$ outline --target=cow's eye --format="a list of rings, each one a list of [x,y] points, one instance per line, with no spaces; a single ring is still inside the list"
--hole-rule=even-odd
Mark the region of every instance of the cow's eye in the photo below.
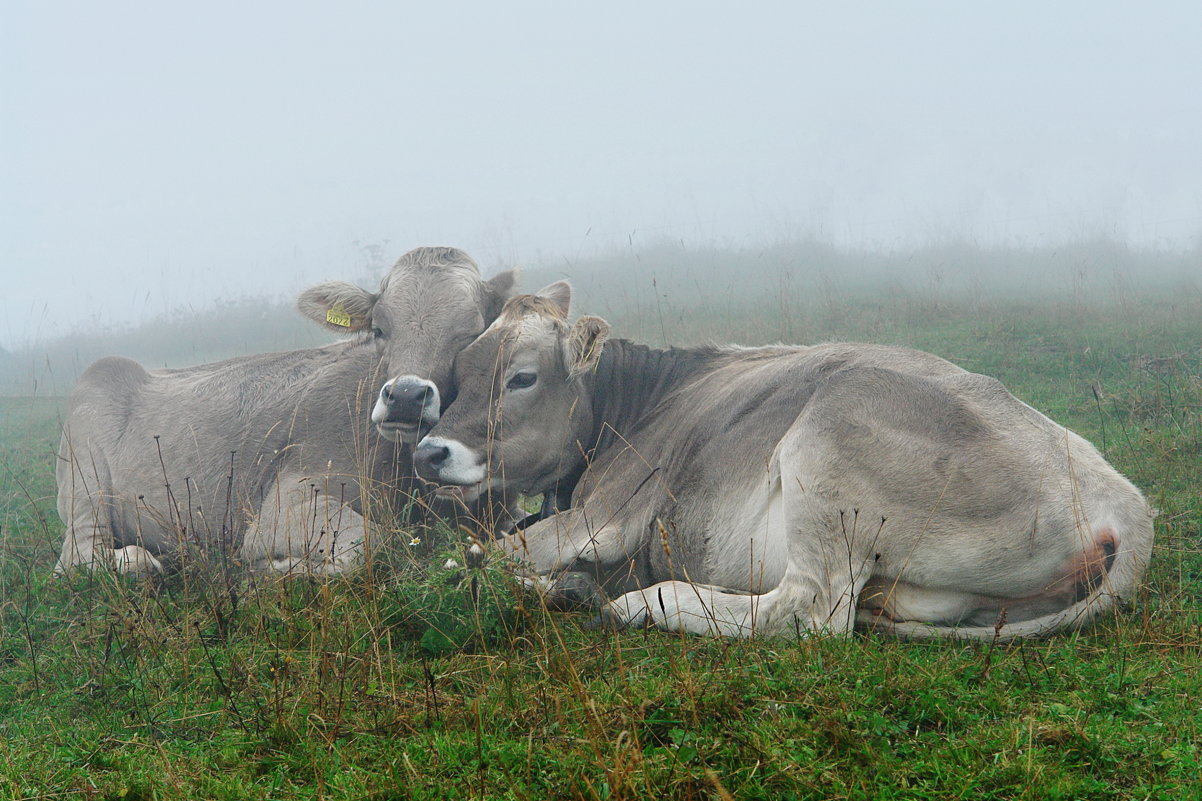
[[[376,326],[372,328],[371,334],[375,338],[384,338],[384,333],[380,327]]]
[[[525,371],[516,373],[510,378],[506,384],[506,388],[512,390],[528,388],[534,385],[537,380],[537,373]]]

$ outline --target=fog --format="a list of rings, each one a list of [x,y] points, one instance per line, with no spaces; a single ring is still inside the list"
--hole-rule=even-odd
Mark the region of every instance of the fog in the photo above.
[[[2,85],[0,259],[6,297],[0,344],[8,350],[83,329],[121,326],[242,296],[287,297],[315,280],[369,278],[380,262],[422,243],[466,248],[488,269],[514,264],[562,269],[642,244],[735,249],[806,239],[840,248],[897,251],[950,241],[1006,247],[1101,239],[1161,252],[1198,249],[1202,238],[1202,6],[1196,3],[841,3],[346,3],[77,3],[13,1],[0,12],[0,81]]]

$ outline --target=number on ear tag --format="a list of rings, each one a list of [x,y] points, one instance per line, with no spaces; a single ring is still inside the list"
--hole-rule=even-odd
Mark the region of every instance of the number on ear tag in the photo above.
[[[326,311],[326,319],[328,323],[342,327],[350,328],[352,323],[350,315],[339,306],[336,306]]]

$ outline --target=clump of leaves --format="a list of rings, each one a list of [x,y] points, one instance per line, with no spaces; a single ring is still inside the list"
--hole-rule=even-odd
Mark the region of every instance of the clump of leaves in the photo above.
[[[499,558],[484,560],[478,546],[470,546],[438,550],[425,566],[409,573],[391,589],[392,599],[397,605],[393,634],[404,640],[415,640],[424,652],[432,656],[484,647],[513,635],[517,620],[519,581],[506,561]]]

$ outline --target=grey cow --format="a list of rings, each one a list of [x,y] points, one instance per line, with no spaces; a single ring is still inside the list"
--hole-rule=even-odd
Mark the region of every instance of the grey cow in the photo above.
[[[1142,495],[1086,441],[1014,398],[994,379],[971,373],[931,354],[900,348],[858,344],[750,348],[716,347],[659,350],[608,337],[608,324],[592,316],[567,324],[571,288],[560,281],[536,295],[512,298],[496,322],[456,359],[459,394],[416,450],[417,471],[472,498],[482,492],[548,492],[579,475],[571,509],[506,538],[505,545],[550,584],[570,570],[594,575],[616,596],[603,611],[615,622],[731,636],[849,631],[856,623],[907,637],[1016,638],[1079,627],[1133,593],[1150,557],[1153,517]]]
[[[72,395],[57,460],[58,510],[67,528],[56,573],[75,567],[110,566],[129,574],[155,571],[186,542],[225,549],[253,568],[336,573],[357,565],[373,525],[369,492],[394,513],[410,505],[416,482],[412,469],[412,446],[438,416],[455,354],[493,321],[514,284],[511,271],[484,282],[470,256],[454,248],[419,248],[400,257],[375,294],[343,281],[321,284],[304,291],[297,302],[302,313],[335,332],[356,334],[354,339],[319,348],[250,356],[182,369],[147,370],[127,358],[103,358],[88,368]],[[374,404],[375,428],[367,421]]]

